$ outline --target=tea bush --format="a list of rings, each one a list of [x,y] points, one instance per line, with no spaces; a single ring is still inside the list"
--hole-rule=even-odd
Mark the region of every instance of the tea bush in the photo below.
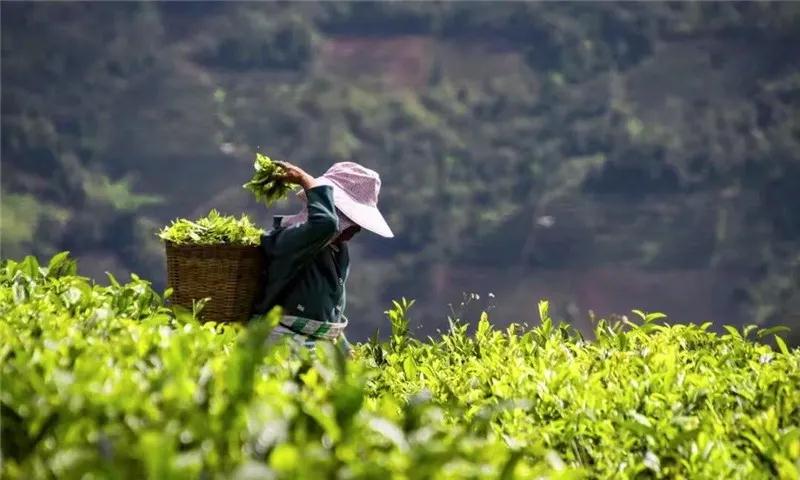
[[[277,311],[245,326],[197,322],[196,313],[169,307],[148,282],[134,275],[126,284],[110,276],[106,287],[76,275],[76,264],[63,252],[41,266],[34,257],[5,262],[0,271],[0,353],[2,373],[2,477],[7,478],[238,478],[502,478],[797,478],[800,468],[800,350],[790,351],[776,335],[776,350],[757,341],[775,331],[731,328],[723,336],[710,331],[710,324],[668,325],[659,314],[638,313],[639,322],[598,320],[591,342],[567,326],[554,324],[543,301],[540,309],[541,325],[531,329],[515,324],[502,331],[493,328],[484,313],[471,336],[466,325],[453,318],[450,330],[437,339],[420,340],[408,337],[408,311],[413,302],[397,301],[388,313],[392,338],[356,346],[356,359],[346,360],[338,350],[320,344],[315,351],[265,341],[278,316]]]

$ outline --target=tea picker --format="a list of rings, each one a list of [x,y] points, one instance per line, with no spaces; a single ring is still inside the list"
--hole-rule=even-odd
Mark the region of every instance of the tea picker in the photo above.
[[[347,243],[363,228],[388,239],[394,235],[377,206],[381,181],[378,173],[353,162],[335,163],[321,176],[315,178],[296,165],[286,162],[275,162],[280,168],[274,174],[278,181],[303,187],[297,195],[306,203],[304,209],[293,216],[275,216],[272,229],[261,236],[260,247],[265,257],[265,286],[254,307],[254,314],[258,316],[266,313],[276,306],[282,307],[283,315],[278,326],[271,332],[274,339],[288,337],[310,347],[318,341],[331,341],[349,352],[350,348],[344,333],[348,323],[345,313],[347,282],[350,264]]]

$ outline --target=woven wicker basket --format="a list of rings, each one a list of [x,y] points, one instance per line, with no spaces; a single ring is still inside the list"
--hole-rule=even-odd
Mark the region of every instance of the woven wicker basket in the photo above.
[[[190,309],[194,300],[210,297],[201,313],[202,319],[223,322],[241,322],[249,319],[257,296],[264,286],[261,277],[265,261],[263,253],[258,246],[219,245],[206,246],[196,245],[177,245],[166,241],[167,275],[167,285],[173,289],[172,302]]]

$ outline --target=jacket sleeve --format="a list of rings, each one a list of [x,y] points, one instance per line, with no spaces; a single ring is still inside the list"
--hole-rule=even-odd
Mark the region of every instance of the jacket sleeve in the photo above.
[[[266,248],[268,243],[269,254],[280,259],[289,265],[296,266],[318,253],[335,235],[338,229],[338,220],[333,199],[333,187],[326,185],[322,185],[306,190],[308,217],[308,221],[302,224],[279,230],[270,241],[266,241],[269,234],[262,236],[262,246]]]

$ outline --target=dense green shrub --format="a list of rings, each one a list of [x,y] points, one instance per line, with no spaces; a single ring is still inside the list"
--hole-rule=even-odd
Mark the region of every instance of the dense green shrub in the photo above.
[[[796,478],[800,470],[800,350],[789,351],[777,336],[777,351],[755,340],[772,333],[752,327],[717,336],[708,325],[666,325],[659,314],[638,313],[640,322],[598,320],[593,342],[566,326],[555,326],[543,301],[540,308],[541,325],[531,329],[514,324],[504,331],[494,330],[484,313],[471,337],[457,318],[440,338],[421,341],[408,337],[408,302],[397,302],[388,313],[392,338],[356,347],[356,359],[347,361],[338,350],[322,345],[314,351],[264,342],[278,317],[274,313],[244,326],[197,322],[193,313],[169,308],[147,282],[135,276],[126,284],[97,285],[75,275],[76,265],[63,253],[41,267],[33,257],[4,263],[0,272],[0,335],[3,478],[12,478],[199,478],[692,478]]]
[[[381,202],[398,237],[393,243],[361,238],[369,252],[364,261],[406,262],[397,271],[397,288],[414,289],[433,263],[465,263],[470,255],[492,266],[602,267],[620,262],[639,268],[724,268],[742,273],[747,305],[728,305],[766,322],[791,323],[796,301],[772,285],[796,285],[782,253],[800,251],[797,153],[800,149],[799,76],[794,45],[800,45],[800,2],[317,2],[227,2],[215,3],[11,2],[4,5],[2,19],[3,106],[2,127],[4,252],[13,256],[34,252],[44,256],[67,248],[81,256],[112,256],[116,271],[136,271],[157,278],[164,253],[149,230],[132,226],[157,224],[214,199],[231,202],[243,172],[234,166],[262,147],[318,173],[335,161],[356,160],[378,170],[385,179]],[[626,222],[639,216],[638,205],[666,192],[657,206],[668,217],[630,231]],[[384,276],[353,293],[362,303],[393,290]],[[544,235],[535,220],[544,216],[558,219]],[[685,221],[687,211],[705,215],[706,222]],[[395,69],[410,58],[420,60],[416,67]],[[375,42],[375,56],[357,50]],[[151,206],[152,194],[165,199],[160,207]],[[706,203],[693,200],[695,192],[706,196]],[[597,209],[621,215],[596,215]],[[176,169],[165,176],[165,164]]]
[[[312,59],[312,33],[308,25],[299,19],[293,19],[283,22],[272,22],[257,15],[248,15],[241,18],[242,24],[222,37],[211,49],[202,55],[202,59],[209,64],[235,70],[274,69],[303,70]]]
[[[320,5],[321,12],[316,20],[322,31],[329,34],[366,35],[384,36],[389,35],[428,34],[435,32],[439,16],[440,6],[418,2],[386,2],[366,1],[357,3],[349,2],[325,2]]]

